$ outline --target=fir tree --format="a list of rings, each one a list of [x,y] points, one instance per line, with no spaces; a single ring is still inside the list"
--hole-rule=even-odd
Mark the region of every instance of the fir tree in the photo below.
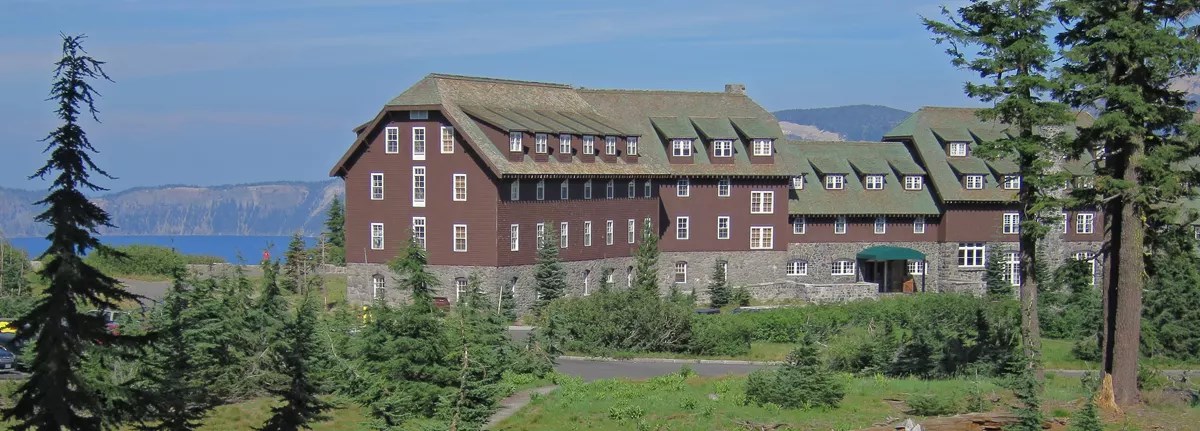
[[[1200,357],[1200,258],[1197,254],[1194,241],[1189,233],[1179,229],[1175,232],[1168,241],[1168,235],[1164,233],[1152,255],[1149,262],[1150,279],[1146,289],[1145,306],[1143,313],[1145,328],[1141,338],[1148,355],[1163,356],[1181,360],[1193,360]]]
[[[413,303],[432,310],[432,300],[435,291],[439,284],[437,278],[426,269],[427,259],[425,249],[418,244],[414,238],[410,236],[408,243],[402,252],[388,263],[389,269],[401,277],[397,280],[400,284],[401,288],[410,290]]]
[[[315,325],[318,317],[315,300],[306,294],[297,306],[294,318],[287,322],[283,329],[283,343],[276,345],[277,353],[282,361],[282,366],[288,382],[282,389],[272,390],[272,394],[281,398],[284,404],[271,408],[272,415],[259,431],[296,431],[302,429],[310,429],[310,424],[324,419],[323,413],[332,407],[331,405],[319,399],[317,386],[314,382],[315,369],[314,364],[318,350]]]
[[[500,296],[499,301],[498,312],[506,323],[514,322],[517,318],[516,307],[516,302],[514,297],[515,291],[515,286],[507,286],[501,285],[499,288]]]
[[[710,298],[710,305],[714,308],[721,308],[729,305],[731,297],[731,291],[727,281],[725,270],[725,266],[723,261],[717,261],[714,265],[713,272],[708,285],[708,291]]]
[[[658,280],[658,269],[657,265],[659,256],[658,243],[658,237],[652,230],[652,226],[647,223],[644,227],[642,236],[642,240],[637,249],[635,255],[635,278],[633,287],[656,295],[659,293]]]
[[[285,255],[286,260],[282,272],[282,279],[280,284],[283,289],[292,293],[301,293],[308,288],[307,282],[307,278],[313,271],[309,257],[305,250],[305,243],[300,233],[296,231],[293,235]]]
[[[345,218],[344,208],[339,197],[334,197],[327,214],[327,218],[325,222],[325,232],[328,243],[328,249],[327,262],[337,265],[345,265],[345,232],[344,230]]]
[[[559,258],[558,235],[552,223],[548,223],[539,248],[537,252],[537,262],[535,268],[535,275],[537,299],[534,305],[534,311],[539,312],[550,302],[564,295],[567,289],[566,274]]]
[[[83,36],[63,35],[62,57],[56,64],[50,99],[57,103],[57,114],[62,124],[45,138],[50,158],[32,177],[39,178],[53,177],[50,193],[38,203],[46,208],[35,220],[51,225],[50,246],[43,254],[48,261],[39,274],[48,281],[48,287],[33,309],[12,324],[19,329],[15,342],[34,341],[30,378],[19,385],[13,405],[4,411],[4,419],[15,421],[15,430],[97,430],[114,425],[101,423],[107,412],[102,411],[103,402],[78,374],[82,352],[95,345],[131,344],[137,340],[111,333],[101,316],[85,314],[77,307],[84,305],[100,309],[117,309],[122,301],[135,300],[136,296],[123,290],[118,281],[84,262],[83,253],[102,247],[95,235],[99,227],[112,227],[109,216],[103,209],[88,200],[85,193],[106,190],[92,182],[92,173],[112,178],[93,163],[90,153],[96,151],[77,121],[83,109],[96,120],[94,101],[96,93],[89,81],[108,78],[101,68],[103,63],[92,58],[82,49]]]
[[[1095,401],[1092,397],[1088,397],[1082,409],[1073,416],[1070,422],[1069,431],[1104,431],[1104,426],[1100,419],[1097,409]]]
[[[511,344],[506,333],[506,324],[500,316],[490,312],[487,299],[480,289],[481,283],[479,274],[473,272],[468,279],[468,291],[462,301],[455,309],[452,333],[453,345],[457,346],[458,378],[456,390],[447,400],[448,407],[445,415],[449,418],[449,430],[478,429],[495,409],[501,393],[499,384],[502,371],[510,367],[512,353]]]
[[[183,431],[197,429],[206,415],[218,401],[210,395],[207,382],[201,376],[199,368],[202,364],[197,361],[195,338],[190,332],[194,327],[193,315],[188,313],[189,304],[193,299],[193,295],[185,285],[181,275],[177,275],[172,288],[168,292],[161,306],[156,309],[152,319],[157,332],[142,361],[134,390],[140,395],[142,407],[145,411],[137,428],[141,430]]]
[[[28,295],[28,281],[27,277],[32,271],[28,257],[24,251],[14,247],[7,241],[0,237],[0,297],[9,298],[24,296]]]
[[[361,340],[356,345],[357,373],[362,379],[354,397],[364,406],[378,429],[394,429],[414,419],[434,417],[443,400],[450,396],[458,385],[458,367],[440,314],[431,312],[430,305],[414,304],[398,308],[380,304],[371,308],[371,317],[362,331]]]
[[[1082,128],[1074,143],[1075,151],[1095,153],[1100,157],[1093,188],[1085,187],[1076,194],[1104,210],[1105,285],[1103,289],[1104,317],[1102,371],[1112,377],[1112,392],[1118,405],[1130,405],[1139,402],[1137,378],[1143,290],[1145,283],[1145,249],[1147,222],[1171,220],[1179,199],[1192,193],[1185,184],[1196,184],[1195,172],[1179,170],[1174,167],[1198,152],[1196,126],[1184,92],[1171,89],[1172,78],[1195,74],[1200,61],[1200,41],[1195,36],[1200,28],[1191,16],[1200,5],[1196,0],[1149,1],[1141,0],[1120,1],[1061,0],[1054,3],[1054,10],[1065,29],[1055,39],[1064,49],[1062,100],[1076,108],[1100,110],[1093,125]]]
[[[984,278],[985,289],[988,297],[995,299],[1007,299],[1013,297],[1013,292],[1012,283],[1005,279],[1006,275],[1006,271],[1005,264],[1002,258],[1003,254],[998,251],[993,251],[986,259]]]
[[[1050,93],[1059,86],[1049,71],[1057,55],[1044,33],[1055,21],[1044,0],[974,0],[954,13],[943,7],[943,12],[949,19],[948,23],[923,20],[927,28],[936,35],[936,41],[950,43],[948,51],[954,65],[979,73],[984,82],[965,84],[966,94],[981,101],[993,103],[993,107],[978,111],[980,118],[1012,126],[1016,135],[981,143],[976,153],[990,159],[1004,158],[1016,161],[1019,186],[1016,199],[1020,208],[1019,255],[1019,288],[1022,320],[1021,327],[1025,354],[1036,360],[1040,353],[1040,330],[1037,310],[1039,241],[1046,237],[1054,223],[1048,216],[1058,214],[1061,203],[1057,193],[1068,178],[1064,172],[1052,172],[1054,162],[1062,152],[1065,139],[1041,132],[1046,127],[1060,127],[1073,122],[1066,105],[1049,99]],[[970,53],[963,51],[970,48],[977,50]]]
[[[1041,390],[1040,384],[1036,377],[1032,364],[1031,363],[1014,377],[1014,394],[1020,404],[1016,407],[1015,411],[1017,418],[1017,422],[1006,427],[1005,431],[1043,431],[1043,416],[1041,410],[1040,394]],[[1033,361],[1027,358],[1028,363]]]

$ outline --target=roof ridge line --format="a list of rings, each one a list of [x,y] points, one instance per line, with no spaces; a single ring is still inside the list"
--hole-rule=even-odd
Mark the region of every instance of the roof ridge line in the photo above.
[[[556,83],[537,81],[531,81],[500,78],[473,76],[437,73],[431,73],[427,76],[433,78],[485,82],[523,85],[540,86],[565,89],[573,89],[573,87],[567,84]]]
[[[576,91],[598,93],[602,92],[619,93],[661,93],[684,94],[693,94],[722,95],[748,97],[744,94],[729,93],[724,91],[707,91],[685,90],[650,89],[612,89],[594,88],[576,87]]]

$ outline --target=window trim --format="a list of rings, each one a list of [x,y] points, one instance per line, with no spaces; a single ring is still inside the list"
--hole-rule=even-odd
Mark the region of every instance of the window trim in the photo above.
[[[606,199],[615,199],[615,184],[614,180],[610,179],[606,185]]]
[[[750,214],[774,214],[774,191],[751,191],[751,199]],[[756,204],[756,197],[758,201]]]
[[[370,223],[369,227],[370,241],[369,243],[371,250],[385,250],[386,240],[384,227],[384,223]],[[375,241],[377,237],[379,241]]]
[[[855,259],[836,259],[831,262],[831,267],[830,276],[855,276],[857,267]]]
[[[848,221],[846,216],[836,216],[834,222],[834,235],[843,235],[847,233],[848,229]],[[840,231],[838,230],[840,225]]]
[[[692,139],[675,138],[677,139],[671,139],[672,150],[671,157],[692,157],[693,153],[692,148]]]
[[[923,260],[914,260],[912,261],[908,261],[906,265],[906,271],[908,275],[923,275],[927,274],[927,261]]]
[[[636,241],[636,228],[637,226],[636,219],[628,219],[627,224],[627,244],[634,244]]]
[[[425,160],[427,149],[427,137],[426,128],[422,126],[423,127],[413,127],[411,132],[412,136],[412,159],[415,161],[421,161]],[[418,139],[418,132],[420,132],[420,139]],[[418,149],[418,144],[419,146],[419,152]]]
[[[904,186],[905,190],[910,191],[919,191],[923,189],[923,176],[919,175],[906,175],[904,181]]]
[[[627,186],[627,197],[632,199],[637,197],[637,193],[636,180],[631,179]]]
[[[610,246],[614,244],[614,220],[606,220],[605,231],[605,243]]]
[[[411,223],[410,228],[414,242],[423,249],[427,249],[427,219],[423,216],[413,216]]]
[[[644,198],[648,198],[652,197],[653,185],[652,180],[647,179],[645,183],[644,188]]]
[[[1078,234],[1095,234],[1095,218],[1094,213],[1090,212],[1076,212],[1075,233]],[[1083,220],[1087,220],[1086,224]],[[1087,229],[1080,229],[1085,227]]]
[[[968,142],[949,142],[947,145],[947,153],[949,157],[966,157],[969,153],[968,146],[969,148]],[[962,151],[955,151],[960,150]]]
[[[676,185],[676,197],[690,197],[690,178],[678,178]]]
[[[874,221],[873,232],[878,235],[886,234],[887,230],[887,221],[885,216],[877,216]]]
[[[540,222],[535,224],[535,249],[538,250],[542,249],[545,241],[545,222]]]
[[[803,190],[805,181],[804,175],[799,175],[791,177],[790,182],[791,188],[795,190]]]
[[[565,200],[569,199],[570,192],[570,188],[569,179],[564,178],[560,183],[560,195],[559,200]]]
[[[675,222],[675,240],[689,240],[690,236],[690,216],[677,216]]]
[[[519,224],[510,224],[510,251],[519,251],[519,236]]]
[[[455,304],[461,302],[462,296],[465,292],[466,294],[469,287],[469,282],[467,278],[463,277],[455,277],[453,282],[455,289]]]
[[[926,225],[927,221],[925,216],[916,216],[913,221],[913,234],[926,234]]]
[[[590,247],[592,244],[592,221],[588,220],[583,222],[583,247]]]
[[[638,149],[639,141],[639,137],[635,136],[626,136],[627,156],[639,156]]]
[[[846,179],[846,175],[842,174],[827,174],[824,179],[825,189],[828,190],[843,190],[845,187]]]
[[[410,110],[409,113],[409,120],[429,120],[429,110]]]
[[[964,187],[969,190],[982,190],[986,182],[984,175],[976,174],[964,175]],[[972,187],[973,179],[978,180],[978,184],[974,187]]]
[[[687,279],[688,265],[686,261],[676,261],[674,267],[674,284],[687,284]]]
[[[792,259],[787,262],[785,269],[785,276],[808,276],[808,261],[801,259]]]
[[[379,300],[384,299],[386,291],[386,279],[383,275],[379,274],[373,274],[372,277],[372,300]]]
[[[731,197],[732,182],[730,178],[722,178],[718,180],[717,195],[719,197]]]
[[[544,133],[535,133],[535,153],[540,154],[548,154],[548,134]]]
[[[535,196],[537,201],[541,201],[545,200],[545,180],[540,178],[536,184],[536,192]]]
[[[468,252],[468,247],[467,224],[454,224],[452,228],[453,236],[453,252]],[[462,246],[460,250],[459,246],[459,239],[458,235],[460,226],[462,229]]]
[[[731,216],[717,216],[717,240],[726,240],[730,239],[731,235]],[[724,228],[721,227],[724,222]]]
[[[509,133],[509,152],[523,152],[523,133],[519,131],[513,131]]]
[[[385,200],[384,188],[385,182],[385,177],[384,173],[378,172],[370,173],[370,182],[369,186],[370,188],[369,192],[370,200]],[[376,185],[376,179],[378,179],[378,185]],[[375,192],[378,188],[378,193]]]
[[[1020,233],[1020,214],[1017,212],[1004,212],[1002,215],[1002,234],[1009,235],[1015,235]]]
[[[617,140],[616,136],[605,136],[605,155],[615,156],[617,151],[616,150]]]
[[[452,185],[452,201],[461,202],[467,201],[467,174],[453,174]],[[459,196],[459,179],[462,178],[461,199]]]
[[[569,244],[569,222],[560,222],[559,235],[559,248],[562,249],[568,248]]]
[[[595,137],[594,135],[583,135],[583,154],[590,155],[595,155],[594,141]]]
[[[441,134],[441,143],[440,150],[441,154],[453,154],[456,143],[455,131],[453,126],[443,126],[440,128]],[[449,132],[449,141],[447,141],[447,132]],[[449,143],[449,147],[447,147],[447,143]]]
[[[515,178],[510,184],[510,201],[520,201],[520,180]]]
[[[425,166],[413,166],[412,183],[412,203],[413,207],[425,207],[428,193],[428,181],[427,170]]]
[[[587,179],[584,184],[583,195],[583,199],[592,199],[592,179]]]
[[[729,158],[733,157],[733,140],[712,140],[713,148],[713,158]]]
[[[565,154],[570,155],[572,152],[571,146],[571,142],[572,138],[570,134],[560,134],[559,137],[560,140],[559,145],[559,154]]]
[[[752,155],[758,157],[768,157],[773,155],[773,143],[771,139],[756,138],[751,140],[752,151]]]
[[[385,127],[385,154],[398,154],[400,146],[399,137],[399,127],[393,126]]]
[[[1004,175],[1002,178],[1002,185],[1003,189],[1008,190],[1019,190],[1021,187],[1021,182],[1022,180],[1020,175],[1011,174],[1013,175]]]
[[[864,179],[864,186],[865,190],[883,190],[885,181],[884,175],[873,174],[869,175],[866,175]]]
[[[805,216],[798,216],[793,218],[792,224],[793,228],[793,235],[801,235],[806,234],[807,225]]]
[[[774,243],[773,226],[750,226],[750,250],[769,250],[774,249]],[[759,244],[755,244],[755,233],[759,231]]]
[[[959,243],[956,256],[957,256],[956,263],[959,268],[973,268],[977,269],[986,267],[987,244],[983,242],[972,242],[970,243]]]

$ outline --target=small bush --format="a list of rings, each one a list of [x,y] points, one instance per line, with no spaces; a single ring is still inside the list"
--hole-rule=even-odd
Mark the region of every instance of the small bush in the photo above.
[[[689,350],[694,354],[729,356],[734,356],[749,353],[751,346],[751,336],[752,330],[743,322],[717,318],[713,316],[695,316],[692,331],[692,336],[689,342]]]
[[[823,366],[812,342],[806,339],[796,350],[789,354],[784,365],[776,369],[758,370],[750,374],[746,382],[745,398],[749,402],[753,402],[759,405],[775,404],[785,408],[803,408],[836,407],[842,400],[845,392],[844,385],[830,370]]]
[[[920,394],[912,394],[907,398],[906,403],[909,408],[908,413],[920,416],[940,416],[957,414],[963,412],[963,406],[958,403],[958,394],[954,393],[922,393]]]
[[[740,306],[749,306],[751,299],[751,295],[748,290],[744,287],[738,287],[731,290],[730,297],[730,303]]]

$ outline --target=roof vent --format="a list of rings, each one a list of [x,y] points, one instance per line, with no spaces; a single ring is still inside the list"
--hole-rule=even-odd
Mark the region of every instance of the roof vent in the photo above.
[[[725,93],[732,94],[745,95],[746,86],[743,84],[734,83],[732,84],[725,84]]]

